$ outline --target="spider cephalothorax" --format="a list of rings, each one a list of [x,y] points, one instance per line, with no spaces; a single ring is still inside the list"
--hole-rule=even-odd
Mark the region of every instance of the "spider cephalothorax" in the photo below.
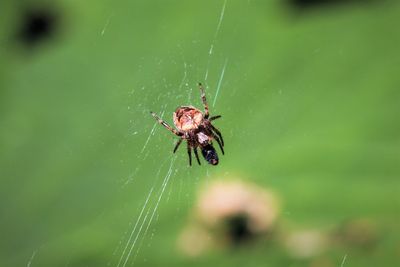
[[[211,141],[216,140],[223,154],[225,154],[223,148],[224,144],[222,136],[219,130],[212,125],[210,122],[221,117],[220,115],[209,117],[209,111],[203,86],[199,82],[199,87],[201,92],[201,96],[205,111],[203,113],[198,109],[192,106],[179,106],[173,114],[173,119],[176,129],[173,128],[153,112],[150,112],[156,120],[162,125],[180,138],[177,143],[173,151],[175,153],[183,139],[187,141],[187,149],[189,157],[189,164],[191,165],[192,158],[191,157],[192,147],[198,163],[200,165],[197,148],[200,148],[204,159],[209,163],[213,165],[218,165],[219,159],[216,151]]]

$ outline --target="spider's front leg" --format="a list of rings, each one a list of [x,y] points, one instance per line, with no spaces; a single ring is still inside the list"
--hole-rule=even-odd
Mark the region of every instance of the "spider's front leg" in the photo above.
[[[198,164],[201,165],[201,164],[198,154],[197,147],[194,147],[194,153],[196,157]]]
[[[207,119],[208,119],[209,115],[209,107],[207,102],[206,97],[205,91],[203,85],[200,83],[198,83],[200,91],[201,91],[201,97],[204,107],[205,112],[204,113],[204,118]]]
[[[187,150],[189,158],[189,164],[191,167],[192,163],[192,158],[191,151],[191,147],[188,141],[187,144]]]
[[[173,153],[175,153],[179,147],[183,140],[183,138],[180,138],[177,142],[173,151]]]
[[[222,146],[224,146],[224,142],[221,132],[215,127],[211,124],[210,123],[210,127],[216,134],[220,139],[222,144]]]
[[[166,129],[170,131],[174,134],[180,137],[182,136],[182,134],[170,126],[168,123],[163,120],[157,115],[153,112],[150,112],[151,114],[158,122],[159,123],[165,127]]]
[[[212,134],[213,137],[217,142],[220,148],[223,155],[224,155],[223,143],[222,145],[220,138],[214,134]]]

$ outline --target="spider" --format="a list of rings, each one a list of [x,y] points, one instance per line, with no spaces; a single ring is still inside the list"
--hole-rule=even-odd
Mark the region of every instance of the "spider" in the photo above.
[[[192,166],[192,150],[193,148],[198,164],[201,165],[197,149],[199,147],[204,158],[209,164],[216,165],[218,164],[219,160],[217,153],[213,145],[212,140],[215,139],[221,150],[222,154],[224,154],[224,142],[220,131],[211,124],[212,121],[222,117],[220,115],[209,117],[209,110],[204,89],[201,83],[197,83],[200,89],[202,102],[204,106],[204,114],[198,109],[192,106],[181,106],[177,108],[173,114],[173,121],[176,129],[172,128],[168,123],[163,120],[153,112],[150,112],[155,119],[168,130],[180,138],[177,142],[173,151],[174,154],[184,139],[187,141],[187,150],[189,158],[189,165]]]

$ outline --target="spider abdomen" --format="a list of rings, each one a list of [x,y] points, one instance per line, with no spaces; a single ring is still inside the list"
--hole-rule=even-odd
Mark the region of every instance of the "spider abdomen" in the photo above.
[[[184,131],[184,132],[192,130],[197,129],[202,122],[203,120],[203,115],[201,111],[196,108],[192,106],[182,106],[177,108],[175,112],[173,114],[173,120],[175,125],[180,131]]]

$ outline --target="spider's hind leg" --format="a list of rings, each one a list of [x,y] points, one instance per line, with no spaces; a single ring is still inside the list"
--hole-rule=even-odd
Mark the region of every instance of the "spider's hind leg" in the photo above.
[[[217,116],[213,116],[209,118],[209,121],[212,121],[218,119],[222,117],[221,115],[215,115]]]
[[[204,107],[205,112],[204,113],[204,118],[207,119],[208,119],[209,115],[209,107],[207,102],[206,97],[205,91],[203,85],[200,83],[198,83],[200,91],[201,91],[201,97]]]
[[[159,123],[165,127],[166,129],[170,131],[174,134],[178,136],[182,136],[183,135],[169,125],[168,123],[161,119],[158,115],[153,112],[150,112],[151,114],[158,122]]]

